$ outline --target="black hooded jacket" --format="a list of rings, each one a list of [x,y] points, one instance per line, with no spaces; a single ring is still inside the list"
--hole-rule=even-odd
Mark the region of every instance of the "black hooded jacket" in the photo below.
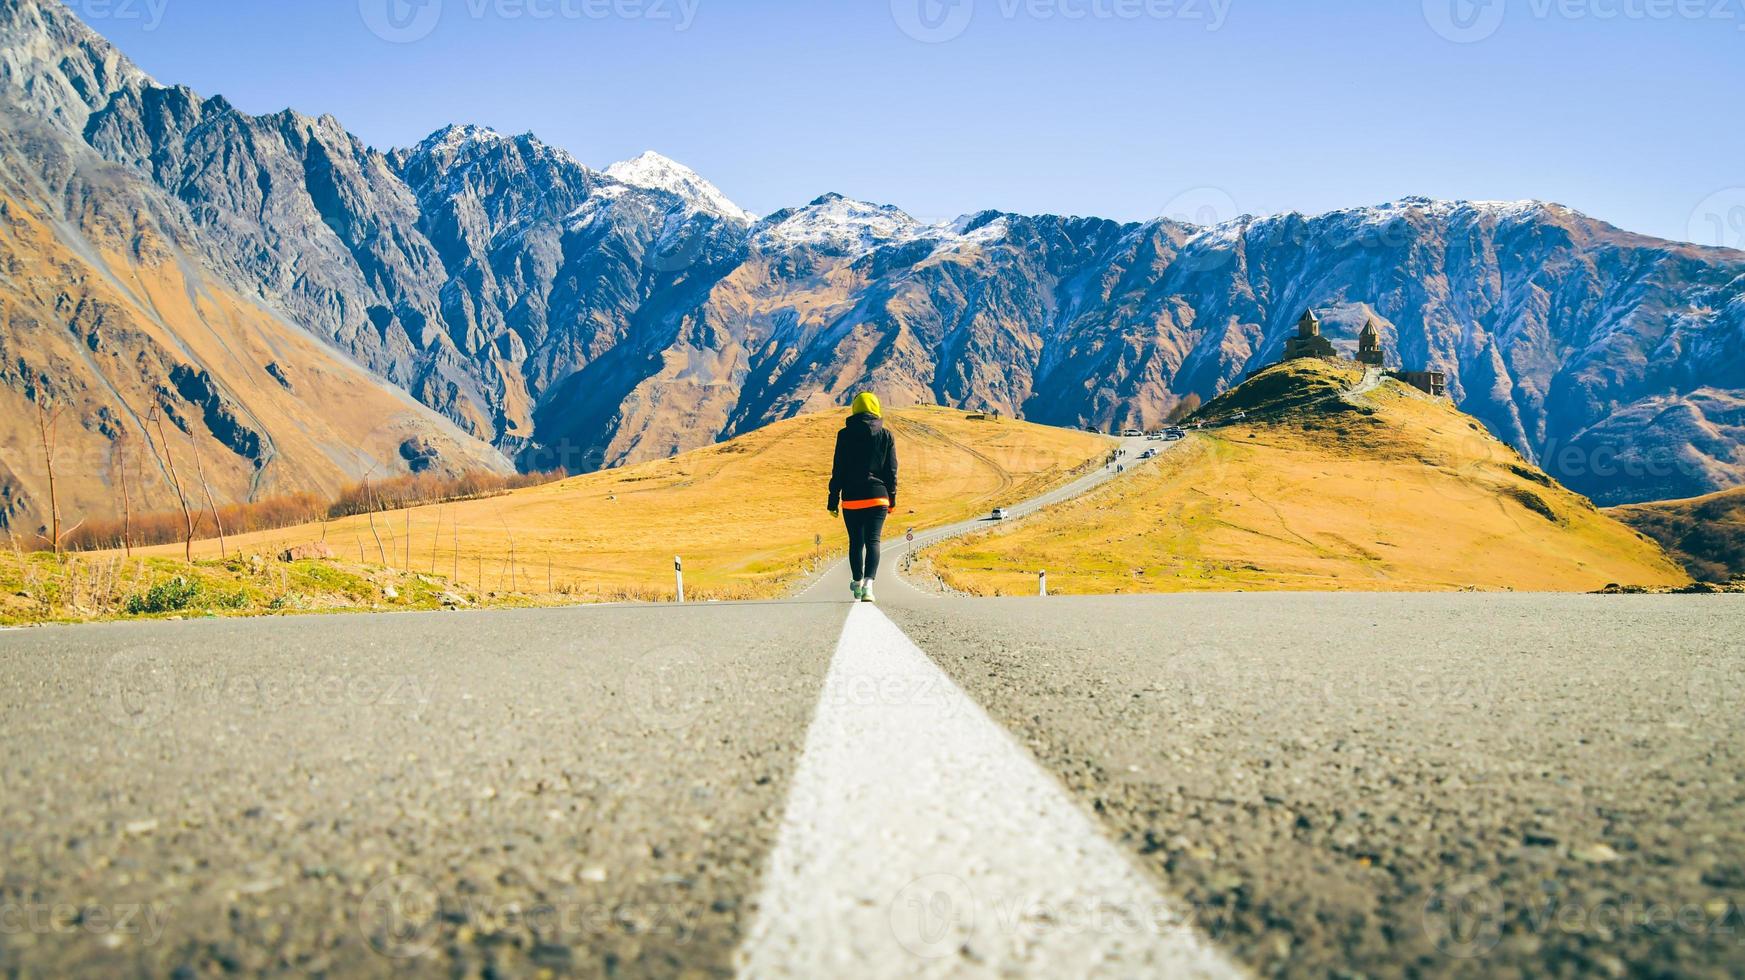
[[[830,487],[829,509],[836,510],[841,500],[851,502],[884,498],[896,503],[898,464],[893,437],[886,430],[882,419],[868,414],[858,414],[850,417],[837,436]]]

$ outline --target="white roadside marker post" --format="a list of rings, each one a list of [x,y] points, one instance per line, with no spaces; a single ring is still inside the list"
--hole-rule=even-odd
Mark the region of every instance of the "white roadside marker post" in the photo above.
[[[676,555],[674,561],[676,585],[676,599],[679,604],[685,603],[684,585],[682,565],[682,557]]]
[[[1046,598],[1048,594],[1047,581],[1047,572],[1044,570],[1039,572],[1039,595]]]

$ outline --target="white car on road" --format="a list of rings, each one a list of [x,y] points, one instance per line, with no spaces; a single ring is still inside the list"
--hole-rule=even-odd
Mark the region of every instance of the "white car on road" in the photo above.
[[[996,521],[1003,521],[1009,518],[1009,513],[1007,509],[1002,507],[993,510],[990,519]]]

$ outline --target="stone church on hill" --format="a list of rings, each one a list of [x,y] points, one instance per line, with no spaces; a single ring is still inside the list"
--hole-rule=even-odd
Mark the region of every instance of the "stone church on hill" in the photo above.
[[[1285,361],[1312,357],[1334,361],[1343,360],[1332,342],[1321,333],[1321,321],[1311,308],[1306,311],[1298,323],[1297,336],[1287,339],[1284,356]],[[1367,319],[1359,337],[1355,361],[1367,367],[1384,368],[1386,359],[1378,327],[1372,318]],[[1439,371],[1394,371],[1389,374],[1435,397],[1447,397],[1446,374]]]
[[[1284,359],[1289,360],[1312,357],[1330,360],[1338,360],[1338,355],[1333,343],[1321,334],[1321,322],[1312,309],[1305,312],[1299,321],[1297,336],[1287,341]]]
[[[1373,319],[1367,319],[1359,338],[1358,361],[1366,365],[1377,367],[1385,367],[1385,357],[1381,344],[1379,332]]]

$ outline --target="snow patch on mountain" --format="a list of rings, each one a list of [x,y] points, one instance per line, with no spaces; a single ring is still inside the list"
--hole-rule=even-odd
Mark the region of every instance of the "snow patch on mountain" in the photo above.
[[[647,151],[631,159],[612,164],[604,172],[606,176],[629,186],[669,192],[704,210],[751,224],[757,221],[756,215],[740,207],[728,198],[713,184],[689,168],[653,151]]]
[[[752,240],[755,246],[769,250],[804,247],[845,254],[860,254],[882,246],[910,241],[920,237],[927,226],[895,206],[871,204],[831,193],[816,199],[804,207],[779,212],[763,222],[753,233]]]
[[[1006,239],[1011,231],[1008,216],[1002,215],[977,223],[980,216],[966,214],[948,225],[951,238],[945,243],[949,247],[958,247],[966,245],[987,245]]]
[[[1497,201],[1442,200],[1420,197],[1408,197],[1377,205],[1340,209],[1312,216],[1295,211],[1263,216],[1244,215],[1216,224],[1203,226],[1187,225],[1192,231],[1183,248],[1208,248],[1231,245],[1257,231],[1263,235],[1291,222],[1313,222],[1327,229],[1348,229],[1357,234],[1392,227],[1402,221],[1421,220],[1447,225],[1476,220],[1503,222],[1529,219],[1542,214],[1581,217],[1578,213],[1559,205],[1536,200]]]
[[[785,210],[769,217],[752,231],[752,245],[770,252],[802,247],[854,257],[883,247],[932,240],[939,251],[988,244],[1004,239],[1010,230],[1006,217],[964,216],[954,221],[928,224],[894,206],[874,204],[830,193],[801,208]]]
[[[470,145],[492,145],[510,142],[510,137],[492,128],[470,124],[444,126],[419,143],[415,151],[420,154],[429,154],[441,150],[455,151]]]

